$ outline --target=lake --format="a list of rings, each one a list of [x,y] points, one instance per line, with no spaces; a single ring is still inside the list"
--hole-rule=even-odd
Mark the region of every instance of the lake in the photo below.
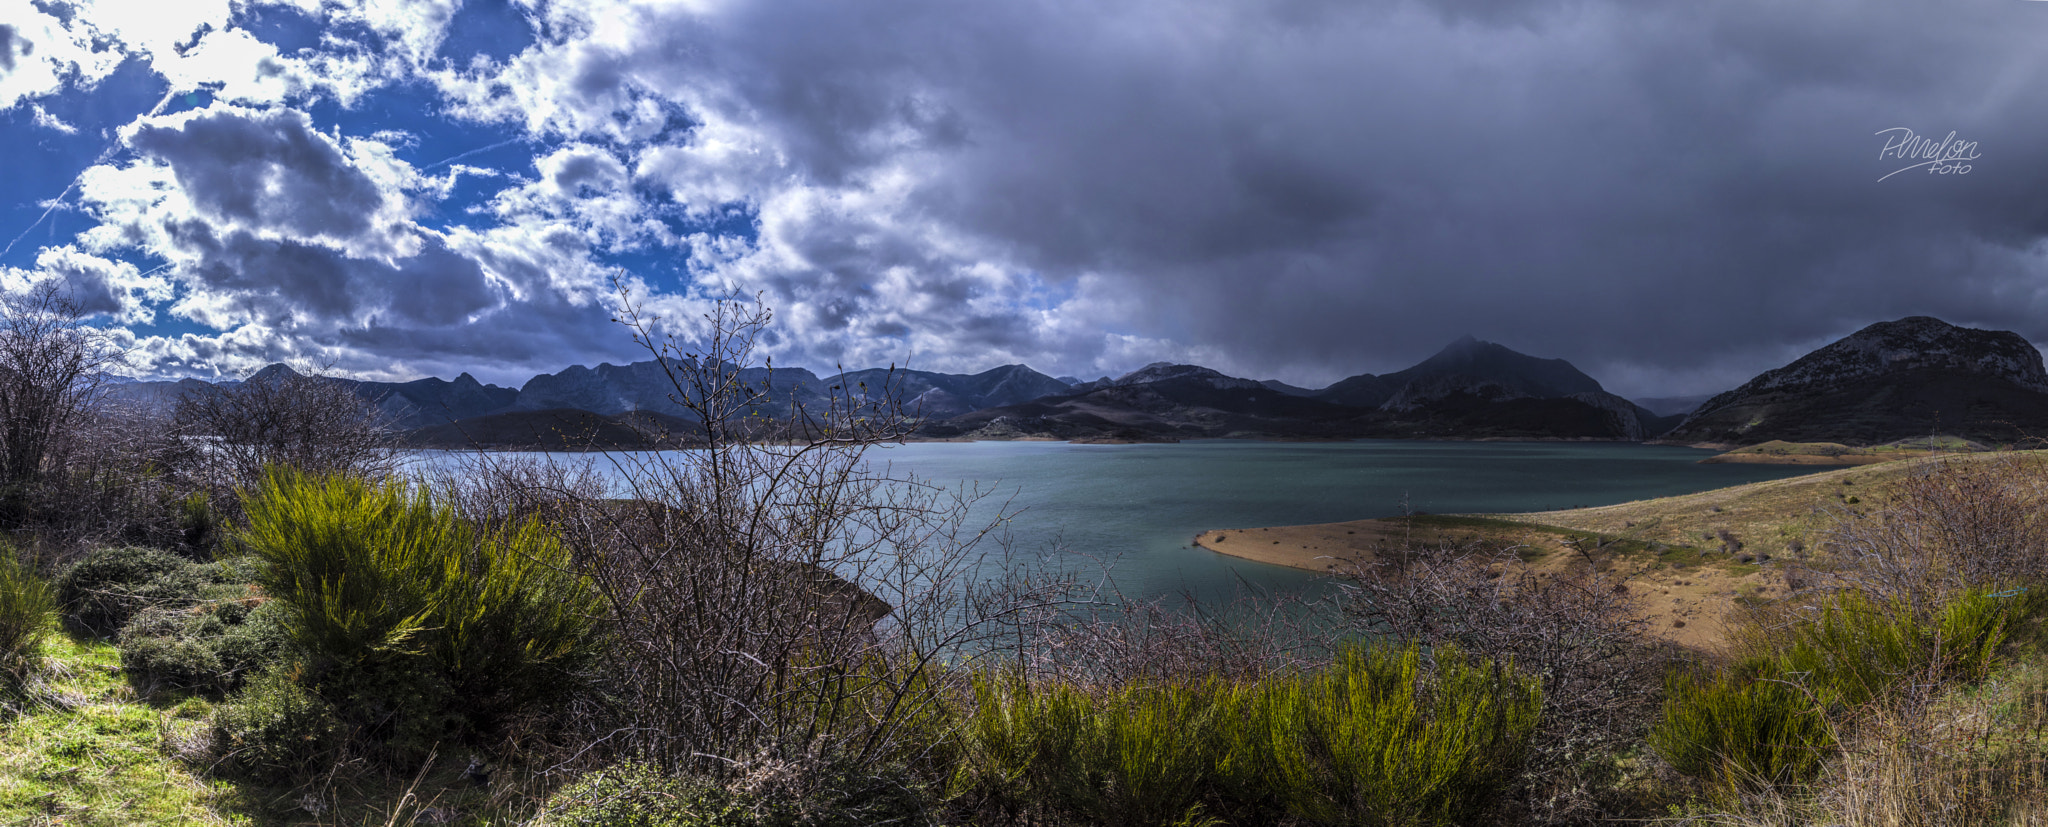
[[[1230,595],[1241,582],[1263,589],[1296,590],[1313,587],[1314,574],[1225,556],[1192,546],[1192,537],[1204,530],[1338,521],[1399,515],[1404,509],[1433,513],[1533,511],[1618,503],[1797,475],[1814,469],[1783,466],[1696,463],[1714,452],[1678,447],[1607,443],[1440,442],[1380,440],[1302,443],[1234,440],[1204,440],[1169,444],[1099,445],[1039,442],[914,443],[873,449],[870,460],[939,484],[979,483],[996,491],[977,514],[985,524],[1005,499],[1012,513],[1007,525],[1013,551],[1047,565],[1094,570],[1104,560],[1123,594],[1148,597],[1188,591],[1206,599]]]

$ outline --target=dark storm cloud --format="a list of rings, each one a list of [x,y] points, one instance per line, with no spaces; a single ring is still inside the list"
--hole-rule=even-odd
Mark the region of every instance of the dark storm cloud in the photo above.
[[[32,53],[32,43],[19,37],[14,26],[0,23],[0,75],[15,70],[17,42],[23,55]]]
[[[361,170],[351,163],[333,142],[314,131],[305,113],[281,108],[261,114],[231,110],[197,116],[169,126],[144,123],[128,139],[134,150],[169,164],[186,196],[211,218],[233,220],[251,227],[269,228],[300,237],[352,239],[369,234],[385,204],[386,194]]]
[[[1002,267],[1064,285],[1091,273],[1125,312],[1116,329],[1230,352],[1242,371],[1322,378],[1398,368],[1465,332],[1622,378],[1631,392],[1702,391],[1779,363],[1790,351],[1878,320],[1923,313],[2048,339],[2048,192],[2047,3],[1986,3],[1914,15],[1880,3],[1288,3],[969,4],[916,0],[883,7],[829,2],[732,6],[705,17],[676,13],[620,71],[772,135],[790,168],[819,187],[854,187],[889,168],[921,175],[891,216],[975,241]],[[787,242],[809,265],[772,274],[774,287],[813,303],[818,324],[857,331],[895,319],[875,275],[896,266],[937,285],[962,264],[944,254],[905,252],[933,235],[877,230],[867,215],[793,224]],[[1967,175],[1885,174],[1910,162],[1878,158],[1885,128],[1978,142],[1982,156]],[[1099,355],[1100,341],[1074,340],[1058,370]]]
[[[46,267],[46,272],[58,280],[62,286],[63,294],[84,315],[120,316],[129,307],[128,292],[119,282],[121,274],[117,265],[103,260],[80,257],[71,257],[53,266]]]
[[[392,263],[354,258],[328,247],[291,240],[266,239],[238,230],[223,233],[199,220],[174,224],[169,233],[183,253],[198,258],[196,263],[182,270],[182,275],[206,294],[273,325],[311,321],[323,324],[353,324],[386,311],[404,322],[430,326],[459,325],[474,314],[501,302],[477,263],[448,249],[438,238],[429,238],[423,251]]]

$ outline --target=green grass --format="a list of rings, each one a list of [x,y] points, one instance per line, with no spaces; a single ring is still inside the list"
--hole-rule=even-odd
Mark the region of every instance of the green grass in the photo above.
[[[170,754],[170,744],[201,727],[207,705],[197,700],[159,707],[139,702],[120,672],[118,652],[110,644],[51,636],[43,652],[49,663],[37,682],[30,687],[23,710],[0,721],[0,823],[15,825],[220,825],[253,823],[245,816],[224,815],[245,807],[244,797],[233,786],[201,777]]]
[[[115,827],[171,825],[262,827],[292,825],[388,827],[435,823],[422,815],[430,808],[456,814],[455,825],[521,824],[548,790],[522,777],[518,768],[498,773],[505,782],[480,790],[461,778],[468,755],[451,752],[424,772],[384,773],[351,764],[298,786],[270,786],[232,781],[208,773],[209,759],[200,748],[214,704],[196,696],[162,696],[154,703],[139,699],[122,672],[118,651],[108,643],[61,634],[50,636],[42,652],[46,668],[11,712],[0,708],[0,823],[12,827]],[[317,800],[318,815],[302,806]]]

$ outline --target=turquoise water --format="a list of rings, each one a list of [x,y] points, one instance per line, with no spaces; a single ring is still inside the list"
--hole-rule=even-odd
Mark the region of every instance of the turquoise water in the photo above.
[[[1191,546],[1193,537],[1204,530],[1338,521],[1399,515],[1404,505],[1428,513],[1515,512],[1610,504],[1796,475],[1808,470],[1781,466],[1696,463],[1711,451],[1635,444],[1376,441],[1319,443],[1208,440],[1168,444],[1101,445],[1031,442],[921,443],[873,449],[870,461],[946,486],[976,483],[993,492],[975,516],[985,523],[1007,501],[1009,545],[1022,565],[1044,565],[1093,572],[1104,566],[1124,595],[1147,597],[1189,592],[1206,599],[1229,595],[1242,583],[1265,589],[1294,590],[1313,587],[1310,573],[1228,557]]]

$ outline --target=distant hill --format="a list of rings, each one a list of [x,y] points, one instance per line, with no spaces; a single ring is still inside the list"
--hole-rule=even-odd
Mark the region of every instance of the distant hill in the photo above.
[[[1061,394],[1026,403],[981,410],[925,426],[920,433],[942,437],[1011,438],[1023,436],[1131,440],[1238,436],[1300,438],[1420,437],[1451,438],[1643,440],[1673,423],[1612,394],[1564,360],[1536,358],[1466,336],[1414,367],[1384,376],[1358,375],[1314,391],[1275,382],[1236,378],[1202,366],[1156,363],[1118,378],[1076,384]]]
[[[482,384],[465,372],[452,381],[430,378],[401,383],[372,382],[338,378],[327,379],[344,385],[382,411],[394,427],[407,429],[430,426],[502,410],[509,407],[518,394],[514,389]],[[121,402],[169,408],[183,395],[210,392],[239,385],[242,381],[211,383],[189,378],[172,381],[131,381],[106,384],[107,397]],[[302,375],[284,364],[271,364],[243,381],[263,382]]]
[[[1274,390],[1252,380],[1230,377],[1207,367],[1159,362],[1120,377],[1078,384],[1059,394],[1019,404],[984,409],[942,421],[926,423],[919,432],[922,436],[988,438],[1045,437],[1062,439],[1147,441],[1228,436],[1332,438],[1357,435],[1357,428],[1349,424],[1364,412]]]
[[[928,419],[945,419],[981,409],[1011,405],[1067,391],[1071,383],[1047,376],[1021,364],[1012,364],[971,375],[937,373],[902,369],[874,369],[846,372],[825,381],[829,385],[858,389],[864,387],[869,398],[886,397],[897,399],[904,413]]]
[[[2006,441],[2048,434],[2048,374],[2039,351],[2016,333],[1963,328],[1929,317],[1912,317],[1874,324],[1705,402],[1664,438],[1671,441],[1753,444],[1774,440],[1872,445],[1936,432],[1983,440]]]
[[[1544,359],[1523,354],[1497,344],[1478,340],[1468,335],[1455,341],[1436,354],[1408,369],[1378,377],[1387,386],[1398,391],[1413,384],[1455,376],[1498,385],[1517,397],[1540,398],[1558,398],[1580,393],[1604,393],[1600,384],[1563,359]]]
[[[511,410],[575,409],[613,416],[631,411],[649,411],[674,416],[689,416],[676,385],[655,359],[623,365],[601,364],[594,368],[575,365],[554,374],[540,374],[528,380],[519,390]],[[825,403],[827,384],[810,371],[800,368],[747,368],[739,371],[738,383],[763,395],[756,407],[761,413],[786,418],[797,405],[816,406]]]

